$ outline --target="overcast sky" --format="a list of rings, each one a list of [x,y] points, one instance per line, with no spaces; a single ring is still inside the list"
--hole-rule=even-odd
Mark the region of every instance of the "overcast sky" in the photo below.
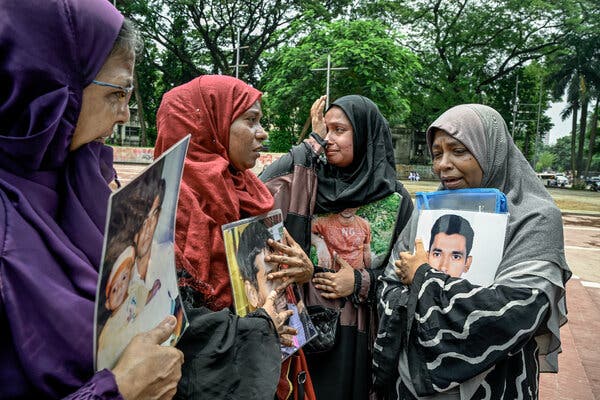
[[[550,117],[554,126],[550,131],[550,139],[549,144],[551,145],[555,144],[557,139],[563,136],[569,135],[571,127],[571,118],[568,118],[564,121],[561,120],[560,115],[561,111],[565,108],[566,104],[565,102],[559,102],[557,103],[552,103],[552,107],[547,110],[545,114]]]

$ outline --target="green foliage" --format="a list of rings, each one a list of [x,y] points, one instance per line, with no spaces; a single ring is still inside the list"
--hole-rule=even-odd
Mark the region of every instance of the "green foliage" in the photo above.
[[[562,29],[566,22],[560,6],[564,1],[527,0],[523,1],[460,1],[412,0],[399,2],[386,0],[368,2],[365,12],[374,17],[380,16],[408,35],[404,42],[421,58],[424,68],[417,78],[420,89],[413,102],[420,106],[414,106],[408,123],[418,131],[423,131],[437,115],[454,105],[473,102],[488,103],[496,90],[496,83],[534,60],[540,59],[559,48],[563,34]],[[505,118],[510,114],[502,113]]]
[[[561,98],[566,92],[569,111],[564,114],[565,119],[571,117],[575,126],[579,122],[579,130],[572,133],[571,165],[570,169],[576,170],[575,176],[581,176],[585,170],[584,153],[585,139],[587,128],[587,116],[588,106],[592,98],[597,97],[600,92],[600,45],[600,7],[598,1],[583,0],[575,2],[567,2],[564,12],[567,17],[566,39],[563,48],[551,57],[550,62],[553,72],[551,77],[553,84],[553,93],[556,98]],[[592,144],[588,143],[588,147]]]
[[[544,151],[539,155],[538,160],[535,166],[535,170],[538,172],[546,171],[551,170],[556,161],[556,157],[552,152],[548,151]]]
[[[233,2],[221,0],[117,0],[117,7],[139,27],[146,47],[137,64],[137,77],[150,140],[156,135],[155,114],[164,92],[199,75],[207,73],[235,74],[237,30],[240,34],[240,78],[264,90],[265,124],[271,132],[271,150],[284,151],[297,141],[306,124],[312,102],[325,92],[325,73],[310,70],[325,67],[327,54],[331,54],[333,67],[344,66],[349,70],[331,72],[331,99],[350,93],[364,94],[376,102],[392,125],[400,122],[417,132],[422,132],[441,112],[458,103],[477,102],[491,105],[501,113],[512,131],[512,110],[515,81],[519,76],[519,100],[521,104],[537,104],[542,83],[542,110],[546,109],[549,90],[559,99],[567,90],[569,106],[566,117],[577,116],[576,152],[572,162],[581,167],[589,147],[585,117],[581,120],[582,107],[598,98],[600,77],[600,3],[596,0],[507,0],[503,1],[375,0],[310,0]],[[516,123],[515,140],[529,160],[535,159],[537,121]],[[542,116],[539,127],[542,137],[550,130],[550,120]],[[562,164],[569,156],[557,157],[556,164]],[[594,155],[589,169],[598,164]]]
[[[571,136],[565,136],[558,139],[556,143],[548,148],[549,153],[550,152],[555,156],[553,166],[552,164],[552,169],[562,172],[570,171],[571,167],[570,163],[571,161],[570,144]]]
[[[400,205],[401,199],[397,192],[388,197],[361,207],[357,212],[358,215],[364,218],[369,222],[371,230],[371,252],[381,257],[385,255],[392,244],[391,243]]]
[[[285,46],[269,55],[267,68],[259,86],[267,94],[262,105],[270,123],[279,129],[271,133],[272,141],[283,143],[292,138],[296,141],[301,130],[309,117],[310,107],[315,99],[326,92],[326,71],[312,71],[312,69],[326,67],[327,54],[331,55],[332,67],[345,67],[349,69],[331,72],[330,97],[331,101],[346,94],[359,94],[372,98],[392,125],[403,121],[410,110],[407,93],[412,92],[413,76],[420,67],[412,52],[398,45],[398,36],[378,21],[356,21],[342,21],[317,25],[309,35],[299,40],[295,46]],[[281,133],[287,140],[276,138]]]
[[[542,138],[549,133],[552,126],[550,119],[543,112],[549,107],[550,101],[549,90],[548,69],[536,61],[524,67],[517,69],[510,74],[492,84],[487,97],[487,104],[496,109],[504,118],[510,132],[514,134],[515,142],[529,161],[535,161],[535,152],[536,146],[541,147]],[[518,102],[517,113],[513,114],[515,101],[515,86],[518,78]],[[536,135],[539,131],[540,136],[536,143]],[[538,108],[540,113],[539,126],[538,125]],[[515,125],[513,128],[513,115],[515,121]]]

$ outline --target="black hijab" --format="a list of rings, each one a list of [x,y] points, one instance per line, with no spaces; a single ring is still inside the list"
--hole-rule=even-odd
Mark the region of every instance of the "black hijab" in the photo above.
[[[340,107],[348,118],[353,128],[353,162],[347,167],[339,168],[329,164],[323,165],[317,169],[318,183],[318,189],[315,212],[320,213],[337,212],[347,208],[361,206],[383,198],[396,191],[396,179],[395,162],[391,135],[388,123],[375,104],[369,99],[363,96],[355,95],[350,95],[339,98],[331,104],[328,110],[332,107]]]

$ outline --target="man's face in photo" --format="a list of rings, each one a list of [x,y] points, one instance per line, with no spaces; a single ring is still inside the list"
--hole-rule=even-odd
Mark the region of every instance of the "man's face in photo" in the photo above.
[[[440,232],[435,237],[428,254],[428,262],[430,266],[439,271],[441,271],[453,277],[459,277],[469,270],[472,260],[472,256],[467,256],[466,249],[466,240],[464,236],[459,234],[454,234],[450,235]]]
[[[155,233],[160,215],[161,208],[160,203],[161,198],[157,195],[154,200],[150,210],[142,226],[137,234],[135,235],[134,240],[136,244],[136,254],[139,259],[146,255],[151,248],[154,234]]]
[[[270,250],[265,248],[256,255],[254,262],[257,268],[256,278],[257,284],[255,287],[250,281],[245,281],[246,292],[248,300],[254,309],[263,306],[270,292],[282,284],[282,280],[280,279],[267,280],[267,274],[278,271],[279,265],[264,260],[265,256],[270,254]],[[286,309],[285,293],[283,293],[276,302],[276,308],[279,312]]]

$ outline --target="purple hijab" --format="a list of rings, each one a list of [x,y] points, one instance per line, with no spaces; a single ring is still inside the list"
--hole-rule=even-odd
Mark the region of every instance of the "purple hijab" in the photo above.
[[[0,331],[0,397],[22,396],[57,397],[73,392],[93,375],[93,325],[94,303],[109,190],[107,182],[113,178],[112,150],[98,142],[88,143],[74,152],[68,151],[81,106],[83,88],[90,84],[104,63],[112,48],[123,21],[121,14],[106,0],[0,0],[0,140]]]

